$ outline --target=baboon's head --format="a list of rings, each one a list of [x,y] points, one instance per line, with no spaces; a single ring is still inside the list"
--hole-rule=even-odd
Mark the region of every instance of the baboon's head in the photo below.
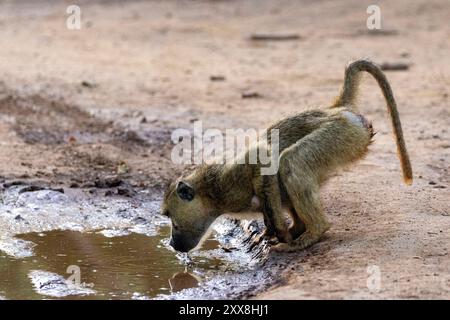
[[[170,244],[176,251],[187,252],[196,247],[212,223],[217,218],[216,210],[208,197],[203,196],[200,189],[192,179],[187,178],[185,179],[179,179],[170,185],[165,192],[162,208],[162,213],[170,218],[172,223],[172,227]]]

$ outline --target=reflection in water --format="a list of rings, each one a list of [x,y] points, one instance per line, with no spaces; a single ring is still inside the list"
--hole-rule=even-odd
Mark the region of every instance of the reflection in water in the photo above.
[[[179,272],[175,274],[169,280],[169,281],[171,292],[176,292],[185,289],[189,288],[196,287],[200,281],[200,278],[191,273],[187,272]]]
[[[19,238],[36,243],[34,250],[35,256],[23,259],[16,259],[8,257],[0,252],[0,295],[10,299],[40,299],[44,297],[35,292],[28,275],[33,270],[42,270],[58,274],[66,278],[71,277],[70,266],[79,266],[81,283],[92,285],[97,294],[86,296],[70,296],[66,298],[87,299],[129,299],[135,294],[151,297],[197,286],[201,279],[193,273],[189,273],[176,257],[175,253],[162,244],[161,240],[167,238],[169,233],[168,227],[163,227],[159,236],[151,237],[134,233],[125,236],[109,238],[99,233],[83,233],[72,231],[53,231],[39,234],[35,233],[23,235]],[[196,268],[207,269],[216,268],[222,264],[221,260],[204,258],[194,264]]]

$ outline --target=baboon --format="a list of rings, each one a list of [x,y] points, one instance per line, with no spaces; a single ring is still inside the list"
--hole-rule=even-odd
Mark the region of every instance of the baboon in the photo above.
[[[255,208],[263,214],[265,230],[256,241],[266,238],[274,245],[270,249],[287,251],[303,249],[317,242],[330,226],[324,214],[320,199],[320,186],[339,168],[361,159],[367,152],[374,133],[371,123],[360,113],[356,99],[360,77],[363,71],[367,72],[375,78],[385,98],[391,121],[404,180],[409,186],[412,182],[412,170],[403,135],[398,111],[391,88],[384,74],[377,65],[367,60],[358,60],[351,63],[346,67],[343,87],[339,96],[328,108],[309,110],[284,119],[272,125],[268,130],[279,129],[279,165],[277,175],[260,175],[261,164],[224,164],[200,165],[191,173],[171,183],[165,193],[161,212],[172,220],[172,229],[170,245],[178,251],[187,252],[196,247],[201,241],[209,227],[216,218],[225,213],[236,214],[249,211],[255,201],[260,204]],[[290,214],[292,223],[287,227],[284,210]],[[268,150],[272,147],[268,138]],[[252,148],[263,148],[260,144]],[[248,157],[248,151],[243,156]]]

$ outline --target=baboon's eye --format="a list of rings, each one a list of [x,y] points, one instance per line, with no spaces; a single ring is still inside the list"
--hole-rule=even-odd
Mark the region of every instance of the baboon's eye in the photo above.
[[[185,201],[189,201],[193,200],[195,193],[193,187],[186,183],[187,182],[180,181],[177,186],[177,193],[180,198]]]

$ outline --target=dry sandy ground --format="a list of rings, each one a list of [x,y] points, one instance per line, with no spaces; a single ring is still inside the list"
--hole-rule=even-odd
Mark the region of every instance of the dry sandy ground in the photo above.
[[[367,6],[375,1],[265,1],[123,1],[81,1],[82,30],[68,30],[65,25],[67,1],[2,1],[0,5],[0,173],[3,180],[40,179],[54,186],[89,186],[92,181],[122,170],[121,177],[135,187],[153,188],[158,195],[164,184],[182,170],[170,161],[170,134],[175,127],[191,128],[193,120],[202,120],[205,128],[263,128],[272,120],[313,105],[327,104],[339,91],[345,64],[355,58],[368,57],[377,62],[409,63],[409,70],[386,73],[396,96],[415,174],[414,186],[403,186],[383,99],[374,81],[366,76],[361,92],[362,107],[378,133],[367,158],[336,176],[323,190],[324,207],[333,226],[322,242],[299,254],[282,274],[282,282],[266,292],[256,293],[252,297],[281,299],[327,298],[450,298],[450,165],[450,24],[450,6],[447,1],[380,1],[383,33],[369,33],[366,28]],[[257,42],[249,40],[251,33],[299,33],[300,40],[276,42]],[[258,98],[242,99],[242,92],[259,92]],[[223,76],[225,81],[211,81],[210,76]]]

